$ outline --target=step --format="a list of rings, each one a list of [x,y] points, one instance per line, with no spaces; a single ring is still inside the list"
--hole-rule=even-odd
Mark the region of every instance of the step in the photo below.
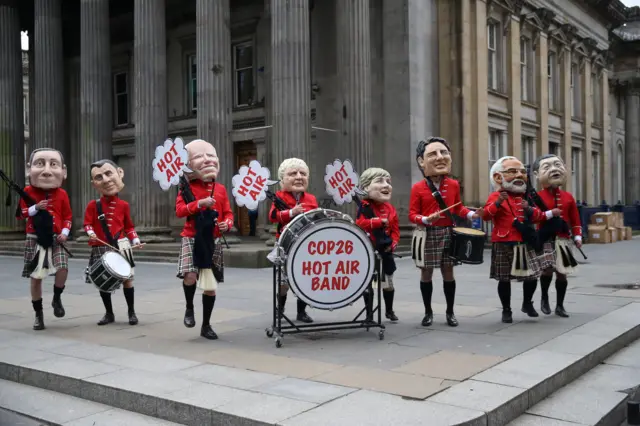
[[[93,402],[56,392],[0,379],[0,407],[12,413],[17,413],[12,416],[8,415],[12,422],[7,424],[18,425],[22,424],[30,426],[42,425],[55,426],[179,426],[180,424],[167,421]],[[23,417],[35,420],[29,421]]]
[[[640,385],[640,341],[636,341],[610,357],[581,377],[555,392],[537,404],[529,408],[526,413],[509,424],[509,426],[531,426],[538,425],[561,426],[579,426],[618,425],[626,419],[626,402],[635,396]]]

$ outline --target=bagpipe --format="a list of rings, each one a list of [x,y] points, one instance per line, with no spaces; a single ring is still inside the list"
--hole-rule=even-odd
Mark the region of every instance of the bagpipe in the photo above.
[[[36,232],[37,244],[46,249],[52,248],[54,241],[54,221],[52,216],[47,210],[37,210],[37,212],[32,218],[34,228]],[[11,202],[11,190],[15,191],[24,202],[30,207],[37,204],[35,200],[28,194],[16,183],[7,176],[1,168],[0,171],[0,177],[10,189],[6,199],[6,206],[10,208]],[[15,218],[20,218],[21,214],[20,204],[18,204],[15,214]],[[60,244],[70,257],[73,257],[72,253],[67,249],[65,245]],[[34,260],[37,260],[37,255]]]

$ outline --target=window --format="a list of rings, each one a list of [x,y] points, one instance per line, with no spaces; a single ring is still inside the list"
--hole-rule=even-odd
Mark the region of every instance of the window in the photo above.
[[[188,58],[188,74],[189,102],[189,108],[191,113],[197,112],[197,59],[195,55],[190,55]]]
[[[600,191],[600,166],[599,155],[597,152],[593,152],[591,157],[592,165],[592,171],[593,193],[593,199],[594,205],[599,204],[601,200]]]
[[[559,145],[558,143],[550,142],[549,145],[549,154],[556,155],[560,155],[558,154],[559,150]]]
[[[581,175],[580,160],[580,148],[572,148],[572,191],[576,200],[580,201],[584,201],[582,197]]]
[[[26,130],[29,126],[29,112],[28,97],[25,93],[25,95],[23,95],[23,124]]]
[[[533,77],[534,73],[533,64],[534,60],[531,39],[524,37],[522,37],[520,41],[520,70],[521,100],[531,102],[535,100],[534,85],[534,79]]]
[[[559,80],[558,63],[557,56],[555,52],[550,52],[548,56],[548,90],[549,110],[558,110],[559,92]]]
[[[114,103],[114,118],[115,126],[119,126],[128,125],[130,121],[129,118],[129,95],[128,72],[120,72],[114,74],[113,79]]]
[[[597,73],[592,73],[592,82],[591,87],[593,107],[593,124],[602,124],[601,99],[600,82],[598,78]]]
[[[576,118],[580,117],[581,102],[580,89],[580,73],[579,69],[578,64],[572,62],[571,71],[571,80],[570,87],[571,103],[571,107],[572,117]]]
[[[535,159],[535,143],[534,138],[526,136],[522,136],[522,161],[524,165],[531,165]]]
[[[251,105],[253,102],[254,78],[253,67],[253,42],[245,42],[234,45],[233,49],[234,59],[234,101],[236,107],[247,106]]]
[[[618,144],[617,152],[616,165],[615,169],[617,174],[617,188],[616,194],[617,192],[617,200],[624,203],[625,199],[624,194],[624,161],[622,145]]]
[[[494,165],[497,160],[506,155],[506,138],[505,140],[506,133],[498,130],[493,129],[489,129],[489,170]],[[489,183],[490,188],[489,189],[492,193],[493,189],[490,181]]]
[[[488,57],[488,88],[492,90],[498,90],[498,40],[499,30],[497,22],[490,22],[487,26]]]
[[[625,119],[625,101],[626,99],[623,91],[619,90],[617,94],[617,117]]]

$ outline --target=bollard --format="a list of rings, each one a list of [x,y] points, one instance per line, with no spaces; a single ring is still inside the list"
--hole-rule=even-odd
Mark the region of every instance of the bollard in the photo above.
[[[627,401],[627,423],[630,425],[640,425],[640,402],[636,401]]]

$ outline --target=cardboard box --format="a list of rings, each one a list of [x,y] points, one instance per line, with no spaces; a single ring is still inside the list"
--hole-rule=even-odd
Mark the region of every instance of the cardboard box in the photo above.
[[[617,241],[624,241],[626,238],[626,229],[623,227],[616,227],[617,233]]]
[[[614,243],[618,241],[618,228],[607,228],[607,231],[610,235],[610,239],[611,243]]]
[[[625,227],[625,240],[631,240],[633,235],[631,227]]]
[[[614,212],[616,227],[620,228],[624,228],[624,214],[621,212]]]
[[[603,226],[608,228],[612,228],[616,227],[616,223],[617,219],[616,215],[612,212],[599,212],[591,215],[591,224]]]
[[[589,224],[588,227],[588,242],[596,244],[604,244],[611,243],[611,233],[607,231],[606,226]]]

